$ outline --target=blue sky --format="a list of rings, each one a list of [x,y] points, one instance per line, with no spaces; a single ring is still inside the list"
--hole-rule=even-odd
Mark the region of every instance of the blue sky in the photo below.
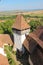
[[[11,10],[24,10],[37,9],[43,9],[43,0],[1,0],[0,3],[0,11],[4,11]]]

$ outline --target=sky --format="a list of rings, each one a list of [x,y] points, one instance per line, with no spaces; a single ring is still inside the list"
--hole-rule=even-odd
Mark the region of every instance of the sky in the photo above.
[[[13,10],[28,10],[39,9],[43,9],[43,0],[0,0],[0,11],[4,11]]]

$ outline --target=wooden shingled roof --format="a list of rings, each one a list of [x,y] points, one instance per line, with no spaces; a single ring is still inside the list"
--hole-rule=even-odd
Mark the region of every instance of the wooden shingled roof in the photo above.
[[[24,30],[30,28],[30,25],[28,24],[27,23],[22,15],[17,15],[16,20],[12,27],[13,29]]]

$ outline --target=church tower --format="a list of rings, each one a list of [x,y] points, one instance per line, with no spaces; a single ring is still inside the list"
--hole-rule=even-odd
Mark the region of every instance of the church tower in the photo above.
[[[30,31],[30,27],[28,23],[27,25],[27,23],[22,15],[17,15],[17,17],[15,23],[14,23],[12,28],[13,30],[14,42],[13,50],[17,50],[17,49],[21,52],[22,51],[24,53],[23,43],[26,38],[26,35],[28,35]]]

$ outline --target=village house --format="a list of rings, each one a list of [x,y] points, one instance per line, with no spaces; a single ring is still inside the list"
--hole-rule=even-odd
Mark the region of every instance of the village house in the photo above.
[[[9,34],[0,34],[0,42],[3,42],[1,43],[0,43],[0,47],[2,47],[6,44],[7,45],[13,45],[13,43]]]
[[[13,45],[13,43],[10,37],[10,35],[6,34],[0,34],[0,65],[9,65],[8,58],[7,60],[6,54],[4,50],[4,45]]]

